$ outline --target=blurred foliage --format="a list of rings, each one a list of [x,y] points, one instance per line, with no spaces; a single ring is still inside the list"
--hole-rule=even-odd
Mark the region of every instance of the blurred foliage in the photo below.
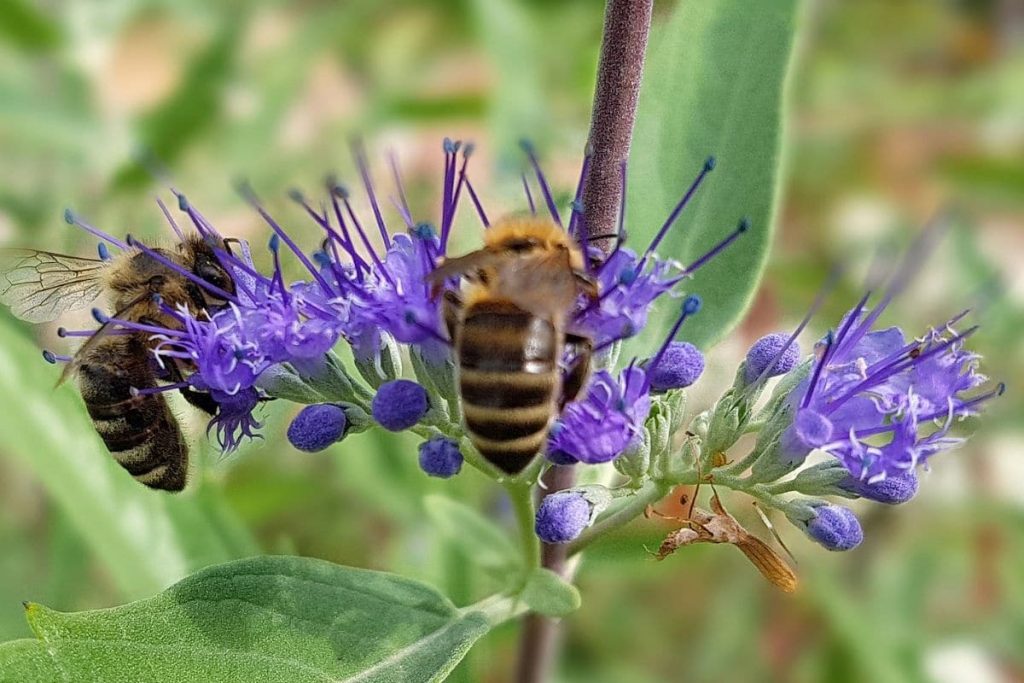
[[[1012,681],[1024,678],[1024,503],[1019,484],[1023,476],[1024,276],[1018,262],[1024,247],[1024,11],[1016,0],[811,1],[804,3],[788,130],[787,185],[768,276],[742,329],[712,352],[705,386],[720,387],[751,339],[798,321],[834,262],[850,266],[813,327],[819,333],[853,301],[873,272],[939,207],[955,206],[958,223],[888,319],[918,330],[970,305],[984,326],[975,339],[989,374],[1010,384],[967,446],[936,461],[919,498],[901,510],[873,509],[865,518],[867,541],[852,554],[829,556],[783,528],[804,584],[795,598],[775,594],[734,551],[695,547],[657,564],[648,555],[670,523],[643,520],[592,549],[580,574],[583,608],[568,619],[567,654],[559,676],[566,681]],[[451,0],[429,3],[396,0],[208,2],[153,0],[68,1],[6,0],[0,10],[0,242],[83,254],[93,247],[59,219],[66,205],[112,231],[157,234],[162,218],[151,197],[173,182],[225,232],[264,240],[259,223],[229,188],[245,176],[292,229],[302,231],[302,215],[282,199],[289,187],[316,188],[329,171],[350,177],[349,139],[360,132],[376,151],[397,151],[415,214],[436,212],[442,136],[476,140],[475,182],[492,214],[520,207],[518,138],[532,138],[563,197],[574,183],[585,135],[602,19],[597,4],[586,1]],[[200,453],[192,489],[172,503],[129,482],[95,447],[80,405],[67,389],[52,393],[50,368],[37,366],[33,348],[58,344],[52,329],[33,329],[0,312],[5,405],[0,460],[0,640],[28,636],[19,602],[27,598],[65,611],[110,606],[155,591],[199,566],[256,552],[288,552],[398,573],[432,583],[460,605],[483,597],[499,583],[488,557],[469,557],[445,526],[457,512],[424,508],[435,493],[490,512],[493,524],[511,526],[508,503],[470,471],[449,482],[428,481],[416,466],[415,441],[405,436],[359,435],[318,457],[294,452],[282,438],[285,407],[267,408],[267,438],[224,460]],[[451,677],[457,681],[499,681],[514,663],[515,626],[504,626],[485,638]],[[763,528],[747,502],[734,500],[729,509],[752,529]],[[674,3],[658,2],[656,21],[664,20]],[[156,544],[172,555],[144,554]],[[197,442],[202,427],[187,416]]]

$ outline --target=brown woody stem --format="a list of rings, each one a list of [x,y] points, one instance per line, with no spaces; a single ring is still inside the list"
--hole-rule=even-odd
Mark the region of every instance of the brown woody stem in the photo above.
[[[651,19],[653,0],[607,0],[588,146],[591,162],[582,199],[587,236],[593,238],[614,234],[617,228],[619,208],[622,201],[622,170],[629,153]],[[559,635],[558,621],[536,614],[526,616],[522,634],[516,678],[517,683],[542,683],[548,679],[558,651]],[[575,481],[574,467],[555,466],[544,475],[540,497],[571,487]],[[542,566],[565,577],[571,571],[568,562],[569,545],[543,545]],[[605,237],[591,242],[608,252],[613,240]]]

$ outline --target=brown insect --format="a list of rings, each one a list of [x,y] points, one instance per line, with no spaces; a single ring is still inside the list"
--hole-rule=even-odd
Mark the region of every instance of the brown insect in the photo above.
[[[569,234],[550,220],[531,217],[504,219],[486,231],[484,248],[443,262],[429,277],[436,289],[449,279],[460,275],[466,281],[460,293],[449,290],[444,295],[445,319],[456,353],[464,423],[471,441],[488,461],[511,475],[522,471],[543,447],[551,423],[565,403],[574,399],[589,375],[592,341],[566,332],[567,317],[581,294],[597,297],[597,284],[586,274],[582,252]],[[576,359],[564,374],[560,362],[566,353]]]
[[[0,301],[10,307],[13,315],[30,322],[52,321],[66,311],[85,307],[105,293],[119,321],[176,329],[181,325],[164,310],[181,306],[200,312],[226,302],[212,292],[234,295],[234,281],[220,263],[212,246],[199,236],[184,239],[175,249],[128,249],[108,261],[21,249],[0,251]],[[189,369],[176,361],[166,362],[162,377],[151,353],[155,343],[148,332],[117,328],[105,322],[98,332],[90,336],[67,365],[60,381],[77,374],[79,389],[95,428],[113,456],[135,479],[152,488],[179,492],[186,484],[189,451],[178,424],[161,392],[147,392],[163,381],[180,382]],[[213,415],[217,406],[209,395],[186,388],[179,390],[191,404]],[[211,286],[204,287],[167,263],[173,264]]]
[[[765,543],[745,530],[723,507],[716,493],[711,498],[711,512],[691,507],[689,517],[682,521],[686,526],[669,534],[661,545],[656,555],[657,559],[663,559],[681,547],[698,543],[731,544],[738,548],[767,580],[785,592],[794,592],[798,584],[796,574],[777,552]]]

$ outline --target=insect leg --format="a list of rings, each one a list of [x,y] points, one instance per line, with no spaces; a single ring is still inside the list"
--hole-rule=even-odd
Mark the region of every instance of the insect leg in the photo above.
[[[593,344],[590,339],[574,334],[566,334],[565,350],[574,356],[572,363],[563,376],[562,391],[559,401],[559,412],[569,402],[575,400],[589,376],[591,367],[591,356]]]

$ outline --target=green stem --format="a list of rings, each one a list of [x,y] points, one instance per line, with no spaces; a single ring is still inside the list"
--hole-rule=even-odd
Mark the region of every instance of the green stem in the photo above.
[[[626,524],[644,512],[648,506],[657,502],[666,496],[675,484],[651,480],[644,484],[636,494],[624,499],[624,503],[602,516],[590,527],[583,532],[569,547],[568,551],[570,556],[578,553],[599,537]],[[694,470],[694,482],[678,482],[679,484],[696,483],[696,473]]]
[[[540,566],[541,558],[540,542],[535,532],[535,511],[531,487],[521,482],[509,482],[505,487],[512,503],[521,539],[524,564],[524,580],[535,568]]]
[[[475,612],[481,613],[485,616],[492,627],[494,627],[523,615],[528,611],[528,607],[515,596],[496,594],[461,609],[460,612],[464,614]]]

